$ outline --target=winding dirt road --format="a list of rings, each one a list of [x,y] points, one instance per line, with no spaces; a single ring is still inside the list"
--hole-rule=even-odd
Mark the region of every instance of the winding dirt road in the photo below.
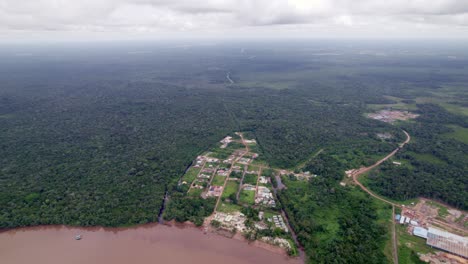
[[[373,169],[379,165],[393,156],[408,143],[411,139],[410,135],[405,131],[403,130],[407,138],[404,142],[400,144],[398,148],[397,148],[385,157],[374,164],[368,167],[364,167],[356,170],[351,173],[354,183],[360,187],[363,190],[373,197],[386,203],[392,205],[392,232],[393,252],[394,264],[398,264],[398,249],[396,232],[395,228],[395,224],[393,220],[395,216],[395,207],[401,207],[401,206],[385,199],[379,196],[371,191],[358,181],[359,176]]]
[[[389,154],[374,164],[368,167],[363,167],[352,172],[351,175],[355,184],[357,185],[363,190],[373,197],[380,200],[393,206],[400,207],[402,207],[401,206],[385,199],[372,192],[358,181],[359,176],[375,168],[381,164],[385,161],[392,157],[411,140],[410,136],[407,132],[403,130],[407,138],[404,142],[400,144],[398,148],[397,148]]]

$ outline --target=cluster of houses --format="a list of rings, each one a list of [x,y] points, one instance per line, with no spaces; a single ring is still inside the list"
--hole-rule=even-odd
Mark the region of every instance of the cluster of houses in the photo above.
[[[291,177],[295,177],[299,180],[310,180],[310,178],[314,178],[318,176],[315,174],[311,174],[310,170],[302,173],[291,173],[290,171],[282,170],[280,172],[280,175],[288,175]],[[348,170],[346,173],[348,174]]]
[[[396,216],[395,214],[395,220],[399,222],[401,224],[411,224],[413,226],[419,226],[418,222],[416,220],[412,220],[409,216],[407,217],[406,217],[402,215],[397,214]]]
[[[255,204],[260,204],[265,205],[271,207],[276,207],[276,203],[271,192],[269,188],[263,186],[259,186],[255,200]]]
[[[240,173],[238,172],[242,172],[242,167],[238,165],[234,165],[233,167],[232,165],[232,171]]]
[[[276,227],[281,229],[285,231],[286,232],[288,232],[288,229],[281,215],[274,215],[273,217],[266,219],[270,222],[273,222],[275,226]]]
[[[192,188],[194,188],[203,189],[209,181],[211,177],[211,176],[215,170],[216,169],[210,168],[204,168],[199,174],[197,177],[197,179]],[[199,184],[200,183],[202,184]]]
[[[195,161],[195,165],[192,167],[197,168],[202,167],[202,166],[205,162],[214,163],[219,163],[219,159],[215,158],[213,158],[205,156],[197,156],[196,160]]]
[[[246,231],[245,221],[246,219],[245,215],[239,212],[232,213],[228,213],[216,212],[214,216],[214,220],[219,221],[223,227],[230,229],[234,228],[242,232]]]
[[[234,155],[230,155],[227,159],[223,160],[223,163],[226,164],[231,164],[234,160],[236,157]]]
[[[206,195],[206,197],[218,197],[222,194],[223,190],[223,187],[221,186],[210,186]]]
[[[203,156],[199,156],[196,158],[195,165],[192,167],[197,168],[198,168],[202,167],[205,160],[205,157]]]
[[[217,170],[217,174],[224,177],[229,175],[229,170],[226,168],[221,168]]]

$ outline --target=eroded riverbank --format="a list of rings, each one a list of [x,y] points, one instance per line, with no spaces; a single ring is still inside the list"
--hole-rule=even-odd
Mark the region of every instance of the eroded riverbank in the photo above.
[[[298,259],[294,259],[259,248],[238,240],[226,238],[215,234],[204,234],[201,229],[189,227],[180,227],[152,224],[129,228],[101,228],[97,227],[85,228],[58,226],[43,226],[14,229],[0,232],[0,262],[13,264],[20,263],[46,263],[50,264],[75,263],[111,263],[115,264],[140,263],[216,263],[229,264],[262,263],[276,264],[291,263],[298,263]],[[76,234],[82,234],[82,240],[74,240]]]

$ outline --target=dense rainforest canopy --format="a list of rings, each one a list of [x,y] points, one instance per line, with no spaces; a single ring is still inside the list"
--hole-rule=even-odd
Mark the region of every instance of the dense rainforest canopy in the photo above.
[[[467,50],[452,45],[448,49],[459,57],[458,61],[448,59],[444,51],[432,49],[430,53],[415,46],[405,47],[371,43],[338,44],[321,41],[314,43],[241,43],[246,52],[239,52],[240,43],[180,48],[169,45],[131,44],[127,46],[55,46],[36,48],[30,56],[15,56],[29,47],[1,47],[0,58],[0,228],[45,224],[122,226],[156,221],[166,190],[171,202],[166,214],[169,219],[198,222],[212,211],[213,202],[203,205],[197,199],[185,198],[177,186],[178,180],[195,157],[229,133],[243,131],[256,138],[261,157],[273,167],[308,170],[318,175],[315,181],[305,184],[289,181],[290,187],[278,195],[311,259],[321,263],[363,263],[381,263],[385,232],[374,209],[378,206],[360,191],[347,189],[338,184],[347,169],[370,164],[396,147],[404,138],[402,127],[414,137],[412,142],[398,157],[409,161],[410,165],[397,168],[386,165],[369,177],[369,185],[383,195],[398,199],[426,196],[466,209],[467,109]],[[390,124],[367,118],[366,114],[384,108],[407,109],[421,115],[413,121]],[[377,136],[387,132],[392,136],[384,140]],[[225,79],[228,72],[234,83]],[[131,50],[146,50],[137,54]],[[379,56],[384,51],[389,56]],[[411,50],[411,56],[403,50]]]

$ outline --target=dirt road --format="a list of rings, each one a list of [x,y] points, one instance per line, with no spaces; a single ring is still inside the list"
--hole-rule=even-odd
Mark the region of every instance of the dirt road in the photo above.
[[[394,264],[398,264],[399,263],[398,254],[398,247],[396,229],[395,224],[396,224],[394,220],[393,219],[395,219],[395,206],[392,206],[392,240],[393,249],[392,253],[394,260]]]
[[[359,176],[375,168],[385,161],[394,156],[404,145],[408,143],[411,139],[410,135],[405,131],[403,130],[407,138],[404,142],[399,145],[399,147],[383,158],[372,165],[368,167],[363,167],[354,171],[351,175],[355,184],[357,185],[363,190],[375,198],[380,200],[393,206],[400,207],[402,207],[400,205],[396,204],[385,199],[375,194],[371,191],[368,189],[358,181]]]
[[[225,180],[223,186],[223,187],[222,191],[223,193],[225,189],[231,173],[232,173],[233,168],[238,161],[245,155],[250,151],[250,150],[247,144],[246,144],[243,136],[242,133],[239,133],[239,135],[241,139],[242,144],[244,144],[246,151],[243,153],[238,157],[234,159],[228,172]],[[218,198],[216,203],[214,211],[212,215],[216,212],[222,196],[222,193],[221,194]],[[245,174],[245,170],[242,178],[241,181],[239,189],[240,190],[242,186],[242,180]],[[239,191],[237,194],[237,199],[239,199]]]
[[[373,169],[396,154],[400,149],[404,147],[404,145],[408,143],[411,139],[410,135],[405,131],[403,130],[407,138],[404,142],[400,144],[398,148],[393,151],[385,157],[374,164],[368,167],[364,167],[354,171],[351,175],[355,184],[359,186],[363,190],[373,197],[386,203],[392,205],[392,230],[393,250],[394,264],[398,264],[398,254],[397,239],[394,220],[395,207],[401,207],[401,206],[385,199],[375,194],[364,186],[358,180],[359,176]]]

